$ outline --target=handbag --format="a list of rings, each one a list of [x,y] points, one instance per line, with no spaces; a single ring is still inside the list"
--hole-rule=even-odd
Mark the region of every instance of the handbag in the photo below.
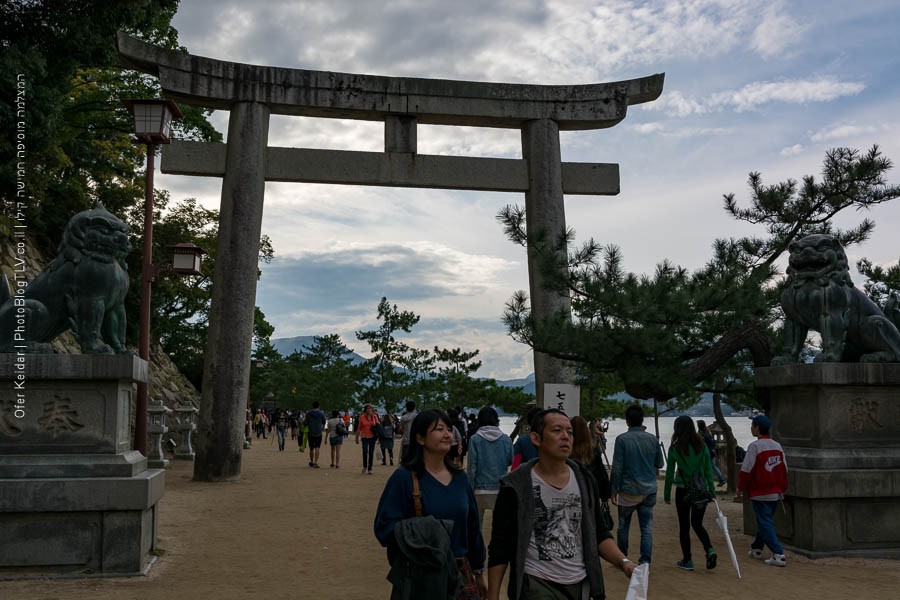
[[[600,527],[612,532],[614,528],[614,522],[608,500],[602,500],[600,508],[599,523]]]
[[[457,591],[457,600],[481,600],[481,597],[475,575],[466,557],[456,559],[457,567],[459,571],[459,585]],[[413,490],[413,500],[415,515],[417,518],[423,516],[421,497],[421,492],[417,475],[411,471]]]

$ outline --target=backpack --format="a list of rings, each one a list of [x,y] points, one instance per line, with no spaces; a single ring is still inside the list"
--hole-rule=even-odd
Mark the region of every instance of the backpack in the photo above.
[[[686,491],[684,499],[692,508],[698,509],[702,509],[711,501],[713,496],[707,486],[705,481],[699,471],[693,473],[686,486]]]

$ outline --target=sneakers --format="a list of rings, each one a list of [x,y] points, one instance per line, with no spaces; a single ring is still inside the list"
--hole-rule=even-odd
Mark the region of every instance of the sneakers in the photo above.
[[[773,554],[772,557],[764,561],[766,565],[781,567],[786,567],[786,558],[784,554]]]
[[[762,549],[758,549],[752,548],[749,552],[749,556],[754,559],[758,560],[762,560]]]
[[[706,563],[706,569],[710,570],[715,568],[717,563],[717,555],[714,550],[710,548],[707,554]]]
[[[676,565],[677,568],[688,571],[693,571],[694,569],[692,560],[688,560],[686,561],[682,560],[677,562]]]

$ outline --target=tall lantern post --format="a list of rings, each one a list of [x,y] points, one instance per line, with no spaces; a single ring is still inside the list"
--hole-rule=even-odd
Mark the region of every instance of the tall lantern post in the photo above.
[[[133,115],[135,140],[147,146],[147,157],[142,259],[141,274],[139,357],[150,363],[150,307],[151,284],[157,270],[152,263],[153,195],[153,180],[156,145],[171,143],[170,135],[172,119],[182,115],[174,101],[162,99],[130,99],[123,101],[129,111]],[[138,383],[137,403],[135,417],[135,426],[134,449],[147,456],[148,383]]]

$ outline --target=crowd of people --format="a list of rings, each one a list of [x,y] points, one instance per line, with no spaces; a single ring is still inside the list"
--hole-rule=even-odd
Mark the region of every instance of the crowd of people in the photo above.
[[[658,439],[643,426],[643,408],[635,403],[624,412],[628,430],[616,437],[610,461],[606,441],[607,423],[568,416],[560,410],[532,408],[520,422],[515,443],[499,427],[499,414],[490,406],[468,415],[461,409],[416,411],[415,402],[408,402],[402,415],[379,414],[370,403],[356,416],[334,410],[328,418],[315,402],[309,411],[248,412],[247,434],[264,438],[274,430],[281,451],[289,431],[302,452],[309,447],[309,467],[318,469],[321,444],[330,445],[330,468],[340,468],[342,446],[351,434],[362,450],[362,474],[371,474],[376,461],[392,466],[398,461],[383,490],[374,519],[374,535],[387,550],[394,598],[498,599],[506,574],[509,599],[603,598],[604,583],[599,560],[604,559],[630,577],[637,566],[653,562],[653,516],[658,494],[658,473],[664,470],[662,496],[667,506],[674,499],[682,557],[673,566],[686,571],[694,570],[691,531],[702,545],[705,569],[715,569],[719,558],[702,523],[707,507],[726,478],[715,465],[715,443],[704,422],[678,416],[667,455]],[[763,561],[766,546],[771,553],[765,564],[786,567],[785,555],[774,529],[773,516],[787,488],[787,468],[781,446],[770,437],[771,421],[763,414],[752,419],[751,432],[758,439],[747,448],[739,473],[737,499],[748,495],[758,524],[749,556]],[[641,538],[635,562],[628,559],[631,522],[636,513]],[[492,511],[490,544],[486,546],[482,531],[485,511]],[[399,457],[394,455],[395,439],[400,438]]]
[[[468,464],[464,466],[463,433],[457,425],[457,411],[426,410],[417,414],[409,407],[408,449],[382,491],[374,522],[375,536],[387,550],[395,598],[498,599],[503,581],[508,573],[507,593],[510,600],[604,598],[604,583],[599,561],[604,559],[630,577],[639,564],[652,562],[653,518],[658,488],[657,473],[664,468],[663,499],[669,505],[674,497],[682,556],[673,566],[688,571],[695,569],[691,549],[691,530],[701,543],[706,569],[716,569],[718,556],[702,523],[705,511],[723,477],[713,466],[713,456],[705,438],[705,423],[698,429],[688,415],[677,418],[666,461],[660,441],[643,426],[643,409],[635,403],[626,410],[627,431],[616,438],[611,462],[606,456],[605,428],[556,409],[532,409],[515,444],[499,429],[497,413],[488,406],[477,413],[475,433],[468,436]],[[750,496],[759,529],[749,556],[762,560],[765,546],[773,553],[764,563],[782,568],[787,563],[772,522],[772,515],[787,487],[787,470],[782,449],[770,436],[771,421],[762,414],[753,419],[750,432],[759,439],[749,446],[739,474],[738,493]],[[640,531],[640,547],[636,563],[628,559],[630,523],[636,512]],[[483,517],[486,510],[493,510],[490,543],[486,548],[482,534]],[[611,516],[610,503],[617,508],[617,522]]]

